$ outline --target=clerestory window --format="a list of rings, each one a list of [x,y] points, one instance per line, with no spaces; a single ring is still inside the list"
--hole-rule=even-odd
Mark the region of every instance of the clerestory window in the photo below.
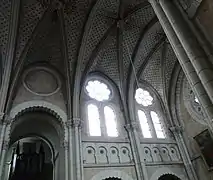
[[[85,87],[87,95],[90,97],[90,102],[87,106],[87,113],[89,133],[90,136],[102,136],[117,137],[118,135],[117,124],[117,120],[115,111],[111,105],[110,101],[112,96],[112,92],[108,86],[108,85],[103,82],[99,80],[92,80],[88,81]]]
[[[135,93],[135,95],[137,115],[140,125],[143,137],[146,138],[153,138],[155,137],[163,139],[166,138],[164,128],[158,113],[156,112],[159,112],[159,108],[158,108],[156,103],[153,103],[156,101],[149,91],[146,90],[141,88],[138,88]]]

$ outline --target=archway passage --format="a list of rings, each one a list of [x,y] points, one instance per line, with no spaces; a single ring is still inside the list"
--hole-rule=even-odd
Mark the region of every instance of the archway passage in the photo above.
[[[179,178],[174,175],[166,174],[168,175],[164,175],[162,176],[157,180],[181,180]]]
[[[119,178],[115,177],[112,177],[104,179],[105,180],[122,180]]]
[[[56,117],[46,112],[40,111],[32,111],[28,112],[25,112],[16,117],[14,121],[11,125],[10,142],[10,147],[7,153],[6,161],[5,176],[7,176],[3,179],[10,180],[47,180],[64,179],[64,174],[65,164],[64,157],[65,159],[64,149],[61,145],[62,140],[64,133],[63,127],[56,118]]]
[[[52,152],[48,144],[41,139],[37,137],[27,137],[29,138],[25,138],[21,139],[12,146],[12,154],[10,162],[9,173],[8,172],[9,176],[8,179],[11,180],[52,180],[53,171]]]

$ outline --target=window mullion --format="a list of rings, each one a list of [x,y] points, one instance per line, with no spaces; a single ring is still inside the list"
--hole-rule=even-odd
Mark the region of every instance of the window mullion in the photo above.
[[[146,110],[145,113],[148,120],[149,128],[150,126],[151,133],[153,137],[157,138],[157,136],[154,125],[153,121],[151,117],[150,111]]]
[[[99,108],[100,118],[101,130],[102,136],[107,137],[107,132],[106,125],[105,121],[106,121],[104,113],[104,104],[100,103]]]

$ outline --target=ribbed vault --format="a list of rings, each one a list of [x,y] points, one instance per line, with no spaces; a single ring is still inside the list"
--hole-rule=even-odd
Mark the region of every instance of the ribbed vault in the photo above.
[[[26,67],[32,64],[41,63],[49,64],[57,69],[66,78],[66,87],[71,87],[71,92],[80,92],[80,88],[89,73],[96,71],[102,73],[114,81],[119,88],[123,103],[126,103],[128,90],[135,87],[135,75],[131,65],[135,65],[134,66],[138,81],[146,81],[153,86],[162,98],[162,99],[167,100],[170,79],[176,58],[152,9],[148,1],[144,0],[125,1],[113,0],[107,1],[103,0],[67,1],[53,1],[21,0],[19,12],[20,17],[16,42],[15,55],[11,83],[8,107],[12,100],[19,85],[19,78]],[[9,3],[5,0],[0,3],[5,4],[4,14],[6,19],[12,13],[9,7]],[[4,28],[0,30],[1,37],[9,33],[8,25],[4,23]],[[4,52],[6,46],[5,39],[0,38],[0,42]],[[68,88],[64,93],[67,95]]]

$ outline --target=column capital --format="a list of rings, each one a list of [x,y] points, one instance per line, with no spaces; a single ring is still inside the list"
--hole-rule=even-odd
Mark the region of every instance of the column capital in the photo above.
[[[66,140],[64,140],[61,145],[65,150],[68,150],[69,146],[69,142]]]
[[[82,120],[79,118],[73,118],[72,121],[72,125],[73,127],[77,127],[81,128],[83,123],[82,124]]]
[[[5,114],[6,113],[0,112],[0,121],[3,121]]]
[[[138,130],[139,128],[139,123],[137,122],[133,122],[128,124],[127,124],[124,126],[127,131],[129,131]]]
[[[183,127],[181,126],[173,126],[169,128],[172,133],[176,133],[179,134],[183,132]]]
[[[9,141],[8,140],[4,140],[3,143],[3,147],[2,145],[3,150],[8,150],[9,145]]]
[[[68,119],[65,123],[66,127],[68,128],[72,127],[72,119]]]

